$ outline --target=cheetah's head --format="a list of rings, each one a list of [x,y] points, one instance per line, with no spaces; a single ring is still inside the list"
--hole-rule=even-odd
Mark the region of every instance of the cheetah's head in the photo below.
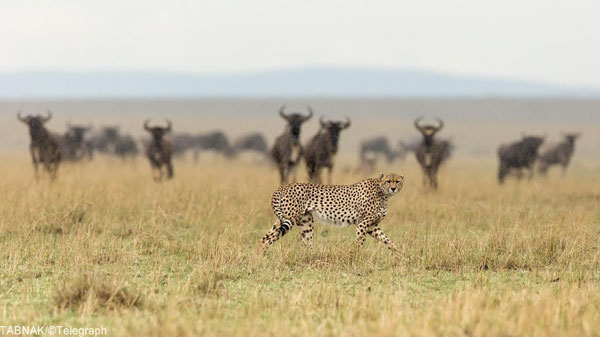
[[[393,195],[397,193],[402,189],[403,185],[403,175],[399,175],[394,173],[390,173],[386,174],[381,174],[379,178],[379,183],[382,190],[384,194],[389,195]]]

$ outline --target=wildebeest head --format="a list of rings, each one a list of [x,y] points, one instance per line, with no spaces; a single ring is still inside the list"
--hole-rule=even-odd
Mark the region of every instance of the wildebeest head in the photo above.
[[[304,122],[308,121],[313,115],[313,111],[311,107],[307,106],[308,111],[309,111],[308,115],[303,115],[297,112],[286,114],[285,111],[285,105],[283,105],[278,112],[280,116],[287,121],[289,129],[294,138],[298,138],[300,134],[301,126]]]
[[[351,126],[350,118],[346,117],[346,121],[325,121],[322,116],[319,121],[322,129],[326,130],[329,134],[331,142],[333,146],[333,152],[336,153],[337,151],[338,143],[339,139],[339,135],[341,131]]]
[[[579,138],[581,135],[581,133],[562,133],[562,135],[567,143],[572,144],[574,144],[578,137]]]
[[[119,137],[119,127],[117,126],[104,126],[102,129],[102,136],[105,140],[110,141],[116,141]]]
[[[167,119],[166,121],[168,126],[164,127],[156,126],[150,127],[149,124],[149,120],[144,121],[144,129],[150,133],[155,141],[160,141],[163,137],[167,133],[171,132],[172,126],[172,125],[171,121]]]
[[[75,140],[78,141],[82,141],[84,138],[85,134],[91,130],[92,126],[91,125],[87,126],[78,125],[74,125],[69,122],[67,122],[67,134]]]
[[[24,117],[21,115],[21,111],[18,111],[17,116],[18,119],[22,122],[28,125],[31,131],[39,130],[43,129],[45,123],[49,121],[52,117],[51,111],[47,110],[46,112],[46,116],[37,115],[31,116],[33,115],[28,115]]]
[[[539,137],[541,136],[530,136],[523,134],[521,143],[525,146],[525,148],[531,149],[535,149],[537,151],[538,148],[543,144],[545,140],[545,136]]]
[[[415,119],[414,124],[415,128],[422,134],[424,138],[425,144],[429,146],[433,143],[433,139],[436,133],[440,131],[443,128],[444,124],[441,119],[437,118],[438,125],[437,126],[430,124],[422,124],[420,123],[423,118],[422,116]]]

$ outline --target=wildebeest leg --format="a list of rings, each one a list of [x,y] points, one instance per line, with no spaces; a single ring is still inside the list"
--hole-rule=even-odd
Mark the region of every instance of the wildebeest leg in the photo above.
[[[312,249],[312,242],[314,230],[314,222],[312,214],[308,213],[302,217],[300,221],[296,224],[299,230],[301,237],[303,243],[308,246],[308,248]]]
[[[498,180],[501,185],[503,183],[508,170],[508,168],[505,164],[501,162],[499,165],[498,176]]]
[[[291,166],[288,169],[292,175],[292,181],[294,184],[297,180],[297,170],[295,165]]]
[[[427,168],[426,166],[422,166],[423,179],[422,179],[424,187],[428,185],[428,173]]]
[[[327,167],[328,173],[328,184],[332,184],[332,165],[331,165]]]
[[[433,168],[430,168],[430,179],[432,187],[432,188],[436,189],[438,188],[437,173],[437,167],[435,168],[431,167]]]
[[[322,170],[323,169],[319,168],[315,170],[314,179],[314,183],[319,184],[323,183],[322,182]]]
[[[167,179],[171,179],[173,176],[173,167],[171,162],[167,162],[169,163],[166,163],[167,175]]]
[[[149,159],[151,166],[153,177],[154,180],[158,182],[159,181],[162,179],[162,172],[161,163],[156,160],[155,158],[151,157]]]
[[[279,165],[280,183],[282,185],[286,184],[287,182],[287,167],[286,169],[285,165]]]
[[[374,224],[368,228],[367,233],[377,240],[383,243],[390,249],[395,251],[399,251],[398,250],[394,242],[386,236],[384,232],[378,227],[378,224]]]
[[[315,176],[317,172],[316,167],[317,166],[313,163],[309,162],[307,164],[307,172],[309,177],[309,181],[312,183],[315,183]]]
[[[39,178],[38,163],[39,165],[39,151],[37,151],[35,147],[31,146],[30,147],[30,152],[34,169],[34,176],[37,181]]]
[[[264,251],[271,245],[283,236],[290,230],[293,225],[293,221],[286,219],[281,220],[277,220],[269,232],[266,233],[261,240],[262,246],[262,250]]]
[[[530,180],[533,178],[534,174],[534,165],[530,165],[532,166],[528,167],[529,172],[528,177],[529,181]]]
[[[543,162],[541,162],[538,167],[538,173],[539,173],[544,176],[547,174],[548,168],[549,167],[547,163]]]
[[[57,173],[59,166],[59,162],[57,161],[53,161],[55,162],[50,163],[50,176],[52,181],[54,181],[56,178]]]

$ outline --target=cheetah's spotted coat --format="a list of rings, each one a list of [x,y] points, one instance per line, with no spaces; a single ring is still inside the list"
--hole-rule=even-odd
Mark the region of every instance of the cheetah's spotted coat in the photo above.
[[[400,191],[403,185],[403,176],[395,174],[383,174],[377,179],[367,179],[351,185],[325,185],[305,183],[296,183],[283,186],[274,192],[271,203],[274,213],[278,219],[271,229],[262,239],[262,247],[265,249],[288,232],[294,226],[299,227],[302,240],[307,246],[312,247],[313,229],[313,216],[325,222],[339,226],[356,225],[356,233],[357,241],[362,247],[367,233],[382,242],[390,249],[396,249],[395,245],[383,232],[377,225],[386,217],[388,198]]]

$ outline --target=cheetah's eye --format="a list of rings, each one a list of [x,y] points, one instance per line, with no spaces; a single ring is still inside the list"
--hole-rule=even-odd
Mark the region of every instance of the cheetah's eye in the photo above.
[[[399,184],[401,182],[398,180],[397,179],[396,184]]]
[[[389,184],[392,182],[389,180],[387,180],[386,183]]]

